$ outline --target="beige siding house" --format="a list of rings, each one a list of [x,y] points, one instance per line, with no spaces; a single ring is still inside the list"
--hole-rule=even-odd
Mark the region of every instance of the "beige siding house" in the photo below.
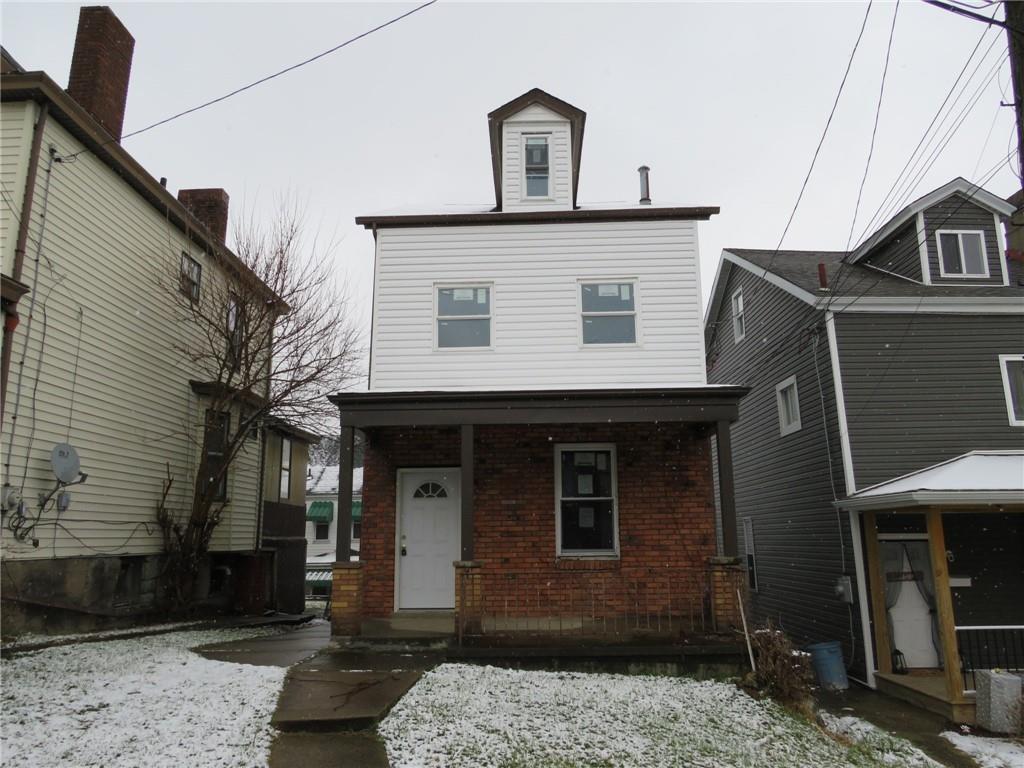
[[[4,51],[1,112],[0,177],[4,198],[0,213],[4,324],[2,455],[3,507],[2,546],[5,622],[17,601],[20,611],[31,605],[111,615],[143,610],[152,602],[163,543],[154,515],[168,471],[173,479],[166,503],[174,510],[188,510],[203,435],[205,406],[195,384],[200,375],[177,350],[182,339],[200,331],[182,316],[173,296],[185,264],[194,269],[200,291],[224,279],[225,270],[242,268],[238,258],[224,245],[228,196],[221,190],[182,190],[178,197],[190,203],[198,216],[144,170],[119,144],[134,41],[108,8],[86,8],[80,24],[68,91],[60,88],[43,72],[26,72]],[[260,545],[262,436],[255,433],[228,474],[224,515],[213,535],[211,551],[225,555],[253,554]],[[58,486],[51,452],[66,443],[76,450],[82,474],[42,508],[39,500]],[[245,569],[236,561],[213,566],[214,577]]]

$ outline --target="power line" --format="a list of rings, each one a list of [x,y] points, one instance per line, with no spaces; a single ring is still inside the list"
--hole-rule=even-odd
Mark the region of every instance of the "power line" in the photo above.
[[[120,140],[133,137],[188,115],[217,104],[269,81],[305,66],[340,50],[372,34],[388,27],[438,2],[438,0],[428,0],[428,1],[377,26],[361,33],[333,47],[292,65],[233,90],[225,94],[123,135]],[[64,158],[70,160],[90,150],[84,149]],[[110,139],[99,146],[103,147],[113,143],[119,143],[117,139]]]

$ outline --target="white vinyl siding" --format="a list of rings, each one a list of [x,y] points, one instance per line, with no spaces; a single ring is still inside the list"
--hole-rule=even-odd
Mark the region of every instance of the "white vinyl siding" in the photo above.
[[[92,152],[84,152],[72,163],[54,165],[44,240],[47,259],[32,290],[39,301],[47,300],[47,341],[40,359],[42,305],[37,303],[12,452],[6,453],[18,385],[18,365],[26,340],[29,295],[22,300],[22,321],[15,334],[1,450],[12,466],[7,480],[18,485],[29,502],[54,485],[48,459],[53,444],[69,440],[79,452],[88,481],[71,489],[71,505],[60,517],[62,527],[41,527],[40,548],[16,541],[3,530],[3,557],[26,559],[77,556],[150,554],[162,551],[161,533],[155,523],[155,508],[169,464],[173,482],[167,506],[183,515],[187,511],[198,460],[206,406],[187,383],[198,376],[173,348],[188,326],[180,321],[167,294],[156,286],[162,279],[177,291],[182,250],[202,264],[205,283],[222,275],[218,267]],[[213,551],[250,551],[255,548],[260,441],[247,440],[228,474],[228,505],[210,543]],[[74,153],[84,148],[52,117],[47,124],[43,147],[54,144],[61,153]],[[40,216],[32,215],[30,244],[40,238]],[[26,262],[25,281],[31,282],[31,264]],[[75,409],[69,424],[72,385]],[[45,178],[39,173],[37,201]]]
[[[697,254],[696,221],[653,221],[649,222],[589,222],[534,225],[524,224],[380,229],[377,233],[377,255],[370,386],[374,391],[699,386],[706,384]],[[634,281],[642,302],[642,344],[581,345],[580,341],[580,280],[622,282],[624,272]],[[434,349],[434,285],[457,283],[482,284],[493,285],[491,349],[483,358],[478,349]]]
[[[506,211],[549,208],[568,209],[572,207],[571,134],[569,121],[545,107],[534,104],[505,120],[502,126],[502,209]],[[529,197],[526,192],[525,158],[524,154],[525,140],[528,135],[542,135],[548,137],[549,189],[546,197]]]
[[[4,102],[0,111],[0,186],[4,198],[0,203],[0,262],[3,274],[9,277],[12,273],[20,213],[22,207],[31,146],[38,109],[33,101]],[[17,217],[11,209],[19,212]]]

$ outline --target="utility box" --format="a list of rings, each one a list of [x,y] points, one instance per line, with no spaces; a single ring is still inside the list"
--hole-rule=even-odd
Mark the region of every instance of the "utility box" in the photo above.
[[[975,672],[976,690],[976,714],[977,724],[989,732],[1003,734],[1017,734],[1021,732],[1022,724],[1022,707],[1024,703],[1022,696],[1022,683],[1024,679],[1021,674],[991,670],[979,670]]]

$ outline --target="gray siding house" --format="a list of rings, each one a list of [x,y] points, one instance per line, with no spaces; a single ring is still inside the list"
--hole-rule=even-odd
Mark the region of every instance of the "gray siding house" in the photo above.
[[[1016,206],[958,178],[907,206],[852,252],[725,249],[723,253],[704,324],[709,383],[750,386],[732,430],[740,552],[746,556],[752,611],[758,621],[771,620],[801,643],[840,640],[851,677],[967,723],[974,719],[974,669],[1024,667],[1024,348],[1024,262],[1006,248],[1003,225]]]

